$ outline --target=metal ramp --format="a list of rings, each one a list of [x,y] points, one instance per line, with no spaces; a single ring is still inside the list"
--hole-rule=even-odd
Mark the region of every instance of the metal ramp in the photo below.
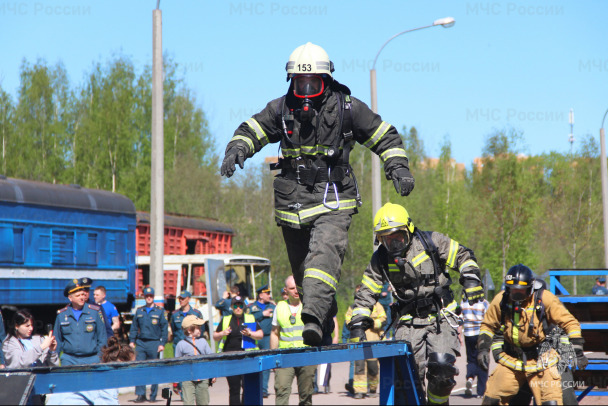
[[[177,382],[181,381],[238,375],[244,375],[245,404],[256,405],[263,404],[261,385],[262,371],[275,368],[292,367],[343,362],[365,359],[378,358],[380,365],[379,405],[406,404],[418,405],[423,404],[414,358],[409,344],[405,341],[380,341],[294,349],[271,350],[225,353],[194,357],[120,363],[114,363],[59,367],[43,367],[19,370],[4,370],[3,374],[18,374],[29,373],[36,377],[31,394],[61,393]]]

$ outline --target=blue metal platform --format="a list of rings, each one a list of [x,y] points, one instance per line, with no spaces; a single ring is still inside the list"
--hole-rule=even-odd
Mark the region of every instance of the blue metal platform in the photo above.
[[[245,404],[263,404],[261,387],[261,372],[269,369],[323,364],[375,358],[379,359],[381,378],[379,388],[380,392],[379,405],[394,405],[399,394],[395,391],[395,381],[403,390],[407,404],[423,404],[416,371],[416,365],[408,343],[404,341],[383,341],[292,349],[233,352],[195,357],[155,360],[59,367],[44,367],[6,371],[10,374],[28,372],[36,377],[32,393],[38,394],[82,391],[177,382],[199,379],[205,379],[237,375],[244,375]]]

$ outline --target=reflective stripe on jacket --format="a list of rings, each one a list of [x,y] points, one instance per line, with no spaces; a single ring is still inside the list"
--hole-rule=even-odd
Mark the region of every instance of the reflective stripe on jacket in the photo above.
[[[290,348],[303,347],[305,346],[303,342],[302,334],[304,327],[304,323],[302,322],[301,315],[302,306],[300,305],[295,317],[295,323],[291,323],[291,318],[292,314],[289,305],[287,301],[282,301],[277,304],[275,311],[277,316],[277,322],[280,327],[279,344],[279,348]]]

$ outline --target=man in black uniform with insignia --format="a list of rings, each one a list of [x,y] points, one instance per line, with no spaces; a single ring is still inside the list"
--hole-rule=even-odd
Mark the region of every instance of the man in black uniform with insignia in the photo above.
[[[54,332],[57,342],[57,352],[62,353],[61,360],[61,366],[82,364],[99,363],[99,351],[106,343],[107,337],[100,307],[95,305],[86,306],[84,287],[78,279],[73,279],[64,290],[64,296],[68,298],[71,303],[59,310],[54,327]]]
[[[160,353],[164,351],[164,346],[168,338],[168,322],[163,308],[154,304],[154,289],[150,287],[146,287],[143,292],[146,304],[137,309],[130,331],[129,337],[131,347],[136,349],[136,361],[155,359],[160,358]],[[137,386],[135,392],[137,396],[134,402],[141,403],[148,400],[145,395],[146,389],[145,385]],[[158,384],[151,385],[150,402],[154,402],[156,400]]]

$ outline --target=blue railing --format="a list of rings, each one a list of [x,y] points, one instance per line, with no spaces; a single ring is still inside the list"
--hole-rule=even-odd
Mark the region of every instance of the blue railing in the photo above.
[[[417,405],[422,404],[414,358],[408,343],[404,341],[383,341],[354,344],[346,344],[323,347],[226,353],[195,357],[158,360],[43,368],[33,368],[26,370],[14,370],[21,372],[27,371],[36,377],[32,393],[38,394],[82,391],[165,383],[239,375],[244,375],[245,404],[263,404],[261,387],[262,371],[271,369],[343,362],[365,359],[377,358],[380,362],[379,405],[388,405],[405,402]],[[402,400],[396,399],[402,392],[406,398]]]

